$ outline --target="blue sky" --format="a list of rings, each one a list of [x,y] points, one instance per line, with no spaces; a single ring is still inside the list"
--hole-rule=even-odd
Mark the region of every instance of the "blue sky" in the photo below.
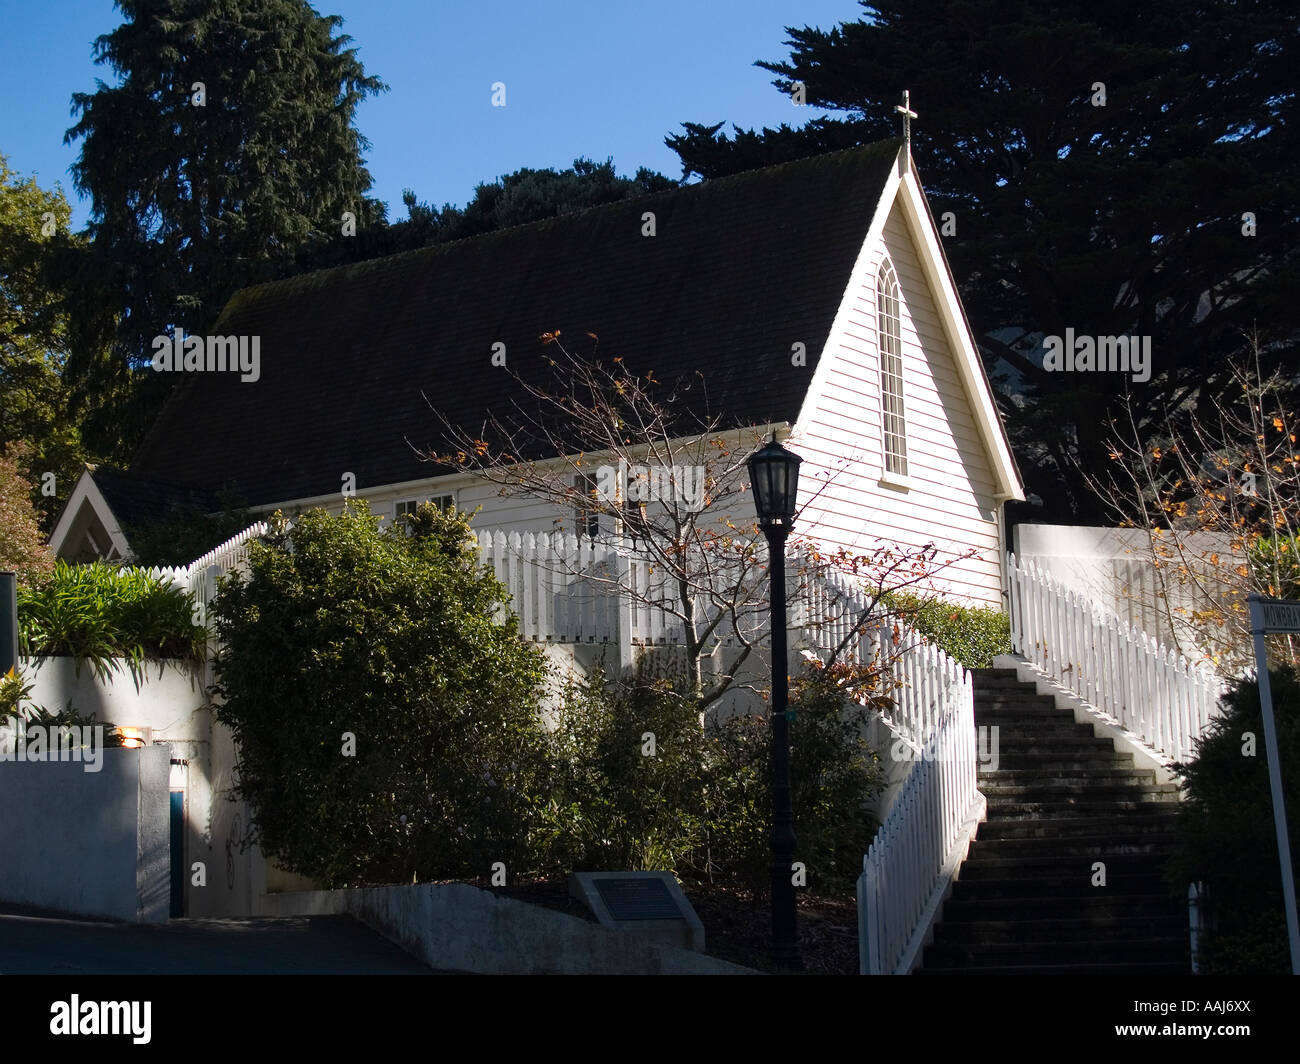
[[[723,120],[745,126],[799,124],[823,112],[795,107],[771,85],[772,75],[752,65],[755,60],[787,57],[785,25],[828,27],[860,16],[857,0],[739,0],[735,5],[683,0],[628,4],[603,0],[463,0],[317,0],[318,12],[340,15],[367,71],[388,83],[390,92],[363,102],[356,125],[372,144],[366,156],[374,182],[372,194],[388,203],[390,221],[405,217],[401,189],[411,187],[422,202],[465,204],[477,184],[524,167],[564,169],[578,156],[613,160],[620,173],[630,174],[643,165],[678,178],[681,165],[662,140],[687,120],[711,123]],[[73,206],[73,227],[84,225],[90,204],[78,199],[67,170],[79,147],[63,145],[73,91],[93,91],[96,77],[115,84],[111,69],[92,63],[92,40],[123,21],[111,0],[0,0],[0,149],[14,169],[48,187],[58,179]],[[491,85],[506,84],[506,107],[491,107]]]

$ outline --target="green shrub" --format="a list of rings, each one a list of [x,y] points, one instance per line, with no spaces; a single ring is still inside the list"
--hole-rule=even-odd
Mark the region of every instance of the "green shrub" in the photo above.
[[[690,860],[704,845],[701,790],[705,785],[704,738],[691,700],[662,683],[617,691],[598,678],[567,688],[549,744],[549,761],[543,800],[547,814],[535,851],[558,870],[614,869],[619,870],[666,869],[686,874],[681,862]]]
[[[423,506],[408,527],[382,531],[364,503],[354,502],[339,516],[317,509],[300,514],[291,530],[278,517],[264,541],[251,546],[248,575],[223,578],[212,608],[221,645],[216,662],[217,718],[232,729],[240,757],[236,796],[251,803],[254,825],[250,839],[286,868],[328,887],[486,875],[499,860],[513,876],[528,866],[533,812],[542,783],[544,733],[537,713],[545,664],[539,651],[520,640],[513,618],[496,624],[492,612],[506,591],[478,561],[464,516]]]
[[[39,516],[32,500],[34,494],[31,484],[23,477],[22,468],[33,449],[30,443],[12,440],[0,446],[0,570],[14,570],[20,586],[25,586],[46,576],[53,567],[53,556],[41,531]]]
[[[1215,925],[1206,940],[1205,969],[1213,973],[1286,973],[1289,969],[1276,838],[1258,688],[1253,677],[1237,682],[1222,699],[1223,713],[1214,719],[1196,745],[1193,761],[1175,766],[1186,781],[1179,812],[1181,829],[1177,849],[1168,866],[1171,890],[1184,898],[1190,882],[1205,882],[1210,889],[1208,910]],[[1300,726],[1300,675],[1292,666],[1270,670],[1294,873],[1300,879]]]
[[[25,680],[21,673],[12,667],[7,673],[0,675],[0,724],[4,723],[5,718],[19,715],[19,704],[29,698],[31,693],[30,681]]]
[[[1260,537],[1248,544],[1248,553],[1255,588],[1263,594],[1278,598],[1293,599],[1300,597],[1300,537],[1280,534],[1270,537]]]
[[[222,510],[213,514],[191,502],[174,504],[162,518],[145,524],[131,524],[124,528],[136,565],[151,567],[185,566],[246,529],[258,519],[254,515],[227,499]]]
[[[17,669],[11,668],[7,673],[0,675],[0,725],[4,725],[9,717],[21,717],[30,725],[53,726],[67,725],[76,726],[91,726],[100,725],[104,727],[103,744],[105,748],[123,746],[123,740],[113,723],[97,721],[95,713],[85,714],[74,709],[70,701],[61,712],[53,712],[45,708],[20,704],[29,703],[33,686]]]
[[[995,656],[1012,653],[1008,616],[996,608],[955,605],[934,597],[923,597],[909,593],[889,593],[882,599],[886,606],[901,616],[921,634],[966,668],[989,668]]]
[[[766,891],[770,875],[770,725],[767,716],[736,716],[701,727],[692,698],[661,683],[624,689],[597,678],[567,691],[553,736],[536,850],[557,869],[667,869],[687,881],[722,880]],[[810,886],[826,890],[850,890],[877,825],[866,808],[883,783],[877,759],[860,737],[860,709],[819,673],[798,677],[791,692],[792,778],[798,857],[807,867]],[[647,756],[648,733],[653,735],[654,755]]]
[[[98,675],[108,675],[114,658],[126,658],[132,671],[138,671],[146,659],[185,659],[202,662],[206,645],[207,630],[193,622],[192,596],[141,569],[115,569],[102,563],[74,566],[59,560],[52,574],[32,587],[20,588],[18,598],[20,649],[24,656],[39,658],[62,655],[89,661]]]

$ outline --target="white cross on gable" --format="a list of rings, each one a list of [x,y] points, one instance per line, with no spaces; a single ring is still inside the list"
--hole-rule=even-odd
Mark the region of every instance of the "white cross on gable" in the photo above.
[[[902,100],[901,105],[896,105],[894,110],[903,116],[903,134],[905,143],[910,144],[910,120],[919,117],[910,107],[910,94],[908,90],[904,90],[902,94]]]

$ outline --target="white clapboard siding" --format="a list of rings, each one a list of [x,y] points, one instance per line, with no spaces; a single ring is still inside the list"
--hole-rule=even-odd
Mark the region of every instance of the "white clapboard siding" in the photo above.
[[[820,544],[866,554],[882,543],[917,548],[933,541],[947,559],[974,547],[978,555],[935,574],[935,588],[949,595],[994,606],[1001,603],[1000,551],[994,471],[982,443],[933,299],[899,206],[892,208],[880,240],[867,251],[868,268],[860,286],[847,294],[841,327],[833,331],[821,358],[828,360],[825,383],[814,409],[800,420],[791,444],[805,459],[801,474],[801,503],[810,502],[808,517]],[[883,468],[876,307],[876,274],[887,253],[899,279],[909,490],[901,491],[878,484]],[[826,476],[832,481],[814,502],[811,497]]]

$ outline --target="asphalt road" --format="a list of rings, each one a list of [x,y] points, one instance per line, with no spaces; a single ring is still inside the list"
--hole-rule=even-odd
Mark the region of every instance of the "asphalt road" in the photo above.
[[[429,968],[349,916],[211,920],[174,920],[155,926],[73,919],[10,907],[0,907],[0,974],[432,974]]]

